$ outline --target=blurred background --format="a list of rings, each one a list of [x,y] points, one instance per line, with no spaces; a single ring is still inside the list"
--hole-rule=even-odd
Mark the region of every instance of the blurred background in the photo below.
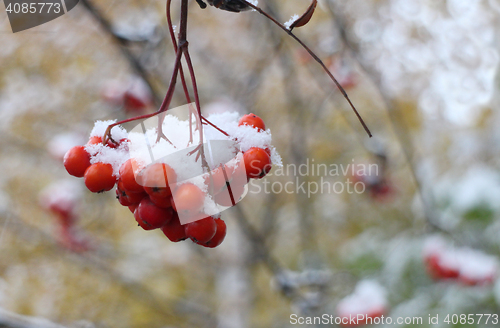
[[[500,44],[500,0],[320,0],[310,23],[293,31],[324,61],[347,92],[375,136],[369,139],[342,95],[321,68],[293,39],[257,12],[231,13],[190,2],[188,28],[189,47],[196,74],[202,108],[207,113],[227,110],[258,114],[267,124],[285,168],[326,164],[330,171],[301,174],[274,169],[268,177],[252,183],[247,198],[222,214],[229,228],[225,242],[215,249],[203,249],[190,242],[172,243],[158,230],[147,232],[138,227],[131,213],[116,201],[114,191],[96,195],[85,190],[83,181],[67,175],[61,159],[68,148],[86,142],[95,120],[123,119],[155,111],[167,89],[175,57],[165,18],[165,1],[122,1],[86,0],[62,17],[32,29],[12,34],[4,5],[0,6],[0,323],[8,327],[297,327],[291,315],[304,318],[328,314],[338,318],[363,313],[371,317],[413,318],[405,322],[379,325],[398,327],[496,326],[500,310],[500,281],[497,276],[500,253],[500,125],[498,64]],[[258,5],[283,24],[294,14],[302,14],[310,4],[307,0],[261,0]],[[363,182],[363,192],[347,192],[347,182]],[[171,108],[186,102],[179,84]],[[173,1],[173,21],[178,25],[180,1]],[[475,315],[466,323],[463,314],[492,314],[490,321]],[[340,188],[312,192],[327,182]],[[371,163],[376,167],[375,173],[356,170]],[[293,192],[278,188],[291,181]],[[429,323],[429,317],[439,316],[438,324]],[[318,323],[303,326],[326,326]]]

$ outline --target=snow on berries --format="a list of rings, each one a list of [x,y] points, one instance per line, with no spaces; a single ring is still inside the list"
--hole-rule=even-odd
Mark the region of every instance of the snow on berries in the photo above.
[[[106,82],[103,87],[102,98],[108,103],[115,106],[122,107],[127,112],[133,113],[140,112],[153,104],[153,97],[149,88],[141,78],[135,77],[130,77],[127,81],[111,80]]]
[[[437,280],[453,280],[458,281],[465,285],[480,285],[489,284],[494,281],[498,271],[498,262],[495,257],[467,247],[454,247],[441,237],[434,236],[428,239],[425,243],[423,253],[425,265],[430,276]]]
[[[69,149],[84,142],[84,137],[78,133],[74,132],[64,133],[55,135],[49,142],[47,146],[47,149],[50,155],[52,155],[56,160],[62,160]]]
[[[39,201],[41,206],[58,216],[62,224],[66,225],[70,225],[75,217],[76,211],[81,194],[81,190],[78,185],[77,186],[73,180],[63,180],[61,181],[57,181],[46,187],[41,191]]]
[[[79,217],[79,213],[77,209],[81,198],[81,191],[80,186],[71,180],[57,181],[44,188],[40,193],[39,202],[41,206],[54,215],[57,220],[58,236],[58,241],[65,247],[76,252],[83,252],[90,249],[90,245],[87,239],[79,233],[78,228],[76,224]]]
[[[239,120],[238,126],[244,125],[248,125],[258,129],[258,131],[262,131],[265,130],[265,124],[263,120],[259,117],[256,115],[252,113],[245,115]]]
[[[341,318],[341,325],[345,327],[351,327],[374,323],[377,323],[377,318],[379,318],[387,312],[387,300],[386,291],[378,282],[371,280],[363,280],[358,283],[353,293],[340,301],[336,307],[337,316]]]
[[[237,113],[224,112],[210,115],[204,120],[201,131],[198,120],[179,120],[176,116],[161,114],[144,120],[128,131],[120,126],[113,126],[108,137],[104,135],[113,121],[97,121],[86,145],[72,147],[64,157],[64,166],[71,175],[84,178],[85,185],[92,192],[101,193],[116,188],[115,192],[118,203],[129,208],[138,224],[145,230],[161,229],[167,238],[175,243],[187,239],[205,247],[214,248],[222,243],[226,234],[226,224],[220,217],[220,212],[238,203],[244,196],[249,179],[261,179],[270,171],[273,165],[281,166],[281,158],[271,143],[272,137],[261,118],[254,114],[249,114],[239,118]]]

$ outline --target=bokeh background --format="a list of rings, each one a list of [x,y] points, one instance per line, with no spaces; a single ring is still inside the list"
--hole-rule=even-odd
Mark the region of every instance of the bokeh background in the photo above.
[[[439,326],[495,326],[493,320],[470,324],[442,322],[447,314],[499,314],[500,284],[496,265],[500,254],[500,125],[498,64],[500,44],[500,0],[321,0],[310,23],[293,31],[321,57],[346,90],[375,136],[369,139],[339,91],[309,55],[284,32],[256,12],[230,13],[210,7],[202,11],[194,0],[190,3],[188,38],[204,112],[230,110],[260,115],[272,131],[273,141],[286,166],[310,163],[333,165],[377,164],[379,174],[271,175],[253,185],[269,184],[361,181],[367,186],[364,193],[332,192],[251,192],[241,203],[222,214],[229,228],[225,242],[217,249],[202,249],[189,241],[173,244],[159,231],[142,231],[127,208],[119,206],[113,191],[95,195],[84,189],[83,181],[67,175],[60,156],[72,145],[85,143],[95,120],[122,119],[154,111],[167,89],[175,56],[165,21],[165,1],[86,0],[66,15],[39,27],[12,34],[3,3],[0,9],[0,322],[7,327],[75,327],[290,327],[290,316],[342,315],[346,308],[398,317],[422,317],[424,322],[388,326],[429,326],[428,315],[439,315]],[[282,23],[307,9],[307,0],[261,0],[259,5]],[[57,214],[46,207],[55,197],[74,206],[75,218],[69,236]],[[171,107],[186,104],[179,85]],[[179,1],[173,1],[174,24],[178,25]]]

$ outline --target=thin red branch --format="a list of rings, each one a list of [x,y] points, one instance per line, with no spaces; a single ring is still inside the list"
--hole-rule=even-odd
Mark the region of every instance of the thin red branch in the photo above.
[[[171,16],[171,0],[167,0],[166,9],[166,15],[169,31],[174,50],[177,54],[178,48],[177,43],[174,32]],[[190,104],[191,100],[190,95],[188,90],[184,73],[182,63],[181,64],[179,71],[181,79],[183,90],[186,97],[187,103]],[[190,139],[188,144],[191,144],[193,140],[192,127],[192,114],[195,114],[191,110],[191,106],[189,106],[189,129]]]
[[[319,57],[303,42],[289,29],[279,22],[274,18],[265,12],[259,7],[245,0],[239,0],[245,3],[250,7],[254,9],[277,25],[301,45],[311,56],[316,62],[318,62],[323,69],[334,83],[339,90],[347,101],[357,117],[367,134],[372,138],[372,134],[359,113],[351,101],[343,87],[340,84],[330,71]]]
[[[215,125],[215,124],[212,123],[207,119],[203,116],[200,117],[202,117],[202,121],[203,119],[207,124],[211,126],[223,134],[227,136],[229,136],[229,134]]]

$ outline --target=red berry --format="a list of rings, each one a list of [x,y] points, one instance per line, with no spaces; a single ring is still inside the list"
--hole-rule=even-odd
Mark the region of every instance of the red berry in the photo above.
[[[87,145],[93,145],[97,144],[102,143],[102,137],[97,136],[93,136],[91,137],[90,137],[87,143]]]
[[[116,197],[121,205],[124,206],[128,206],[132,205],[128,199],[126,193],[120,189],[118,188],[116,188]]]
[[[246,172],[244,158],[243,156],[238,156],[229,162],[225,165],[226,169],[226,172],[230,173],[229,174],[230,182],[233,183],[237,182],[239,184],[246,184],[249,180],[249,179]]]
[[[493,272],[491,275],[487,275],[482,277],[470,277],[464,276],[462,273],[459,277],[459,281],[463,284],[467,286],[484,285],[493,283],[495,280],[495,275]]]
[[[218,246],[222,243],[225,238],[226,234],[226,225],[225,223],[222,219],[218,218],[213,219],[215,220],[217,226],[215,235],[206,243],[200,245],[206,246],[204,247],[214,248]]]
[[[78,177],[83,177],[87,168],[91,165],[90,160],[90,156],[84,148],[83,146],[75,146],[70,149],[64,156],[64,165],[68,173],[73,176]]]
[[[205,174],[205,184],[209,187],[208,190],[212,190],[215,194],[216,193],[221,190],[225,185],[226,187],[226,176],[228,181],[231,177],[231,174],[232,170],[227,168],[228,167],[224,166],[224,172],[222,166],[220,166],[210,172]]]
[[[65,247],[74,252],[83,252],[87,251],[91,249],[88,240],[82,238],[76,235],[74,229],[70,226],[66,226],[62,225],[60,231],[59,242]]]
[[[144,188],[140,185],[137,182],[134,173],[134,166],[138,166],[134,164],[134,159],[130,159],[121,165],[121,166],[119,170],[120,178],[123,184],[123,188],[127,191],[136,192],[143,192]]]
[[[120,188],[120,184],[118,184],[118,186],[116,190],[116,194],[119,201],[121,205],[125,206],[129,206],[131,205],[140,203],[144,197],[148,195],[144,192],[140,193],[136,193],[128,192]]]
[[[439,255],[433,254],[426,258],[427,269],[430,275],[435,279],[453,279],[459,277],[459,272],[457,268],[447,267],[441,263]]]
[[[73,203],[63,202],[58,202],[56,203],[51,203],[48,208],[51,211],[58,216],[62,223],[70,223],[73,219],[74,205]]]
[[[125,145],[122,147],[125,151],[129,151],[129,144],[127,144],[131,141],[130,140],[126,138],[121,138],[119,142],[117,147],[120,146]]]
[[[375,318],[381,317],[387,312],[386,308],[382,305],[376,306],[362,314],[353,315],[352,313],[347,314],[339,314],[339,319],[341,317],[340,326],[345,327],[357,327],[366,325],[370,322],[373,322]],[[360,316],[360,320],[355,320],[349,319],[356,316]]]
[[[245,115],[239,120],[239,126],[244,125],[248,125],[258,129],[258,131],[266,130],[265,129],[265,124],[263,120],[259,117],[252,113]]]
[[[102,192],[111,190],[114,187],[116,180],[115,176],[113,174],[113,169],[111,165],[106,163],[96,163],[88,167],[84,174],[85,184],[88,189],[92,192]]]
[[[248,151],[244,152],[243,158],[244,158],[246,173],[248,178],[254,178],[259,179],[265,176],[270,170],[272,166],[270,157],[264,149],[256,147],[251,147]]]
[[[176,211],[183,215],[191,216],[197,213],[202,209],[205,199],[205,193],[198,187],[191,183],[186,183],[179,186],[175,191],[173,197],[173,202],[175,205]]]
[[[120,178],[122,177],[118,178],[116,182],[117,188],[121,190],[121,191],[125,191],[125,190],[122,179]]]
[[[161,197],[167,197],[171,195],[171,190],[169,185],[175,183],[177,179],[177,176],[175,172],[169,165],[161,163],[155,163],[145,168],[138,176],[137,179],[138,184],[144,186],[144,190],[150,195]]]
[[[88,143],[87,141],[87,145],[91,145],[102,144],[102,137],[98,136],[92,136],[94,137],[90,137]],[[106,143],[106,147],[107,146],[114,149],[118,147],[118,144],[113,143],[109,138]]]
[[[125,109],[129,111],[138,111],[148,106],[149,101],[143,97],[142,99],[132,92],[127,90],[123,96],[123,101]]]
[[[148,195],[160,198],[165,198],[169,197],[172,193],[170,188],[169,187],[163,188],[165,187],[144,187],[144,189]]]
[[[148,197],[148,196],[149,195],[144,192],[135,193],[126,191],[125,192],[130,203],[135,204],[137,204],[141,202],[143,198]]]
[[[171,196],[165,197],[150,196],[149,197],[152,202],[157,206],[163,208],[171,208],[172,206],[172,198]]]
[[[138,207],[137,207],[134,212],[134,217],[139,226],[143,228],[145,230],[151,230],[153,229],[148,226],[147,226],[141,218],[139,214],[139,210]]]
[[[134,216],[139,225],[146,230],[150,230],[162,227],[175,215],[172,209],[161,208],[157,206],[146,196],[140,203],[136,211],[138,214]]]
[[[128,206],[129,209],[133,214],[135,211],[139,205],[140,204],[135,204]]]
[[[217,225],[213,217],[210,216],[203,219],[192,222],[185,225],[185,234],[195,242],[200,243],[206,243],[212,239],[216,233]]]
[[[368,186],[368,189],[372,198],[378,201],[382,201],[387,200],[389,199],[393,191],[392,187],[391,186],[385,178],[382,178],[381,180],[374,184]]]
[[[228,207],[233,206],[239,201],[244,192],[244,188],[246,183],[246,178],[244,182],[237,179],[233,179],[229,182],[229,186],[224,186],[218,193],[214,195],[214,200],[217,204]]]
[[[162,231],[169,240],[173,242],[178,242],[184,240],[188,238],[185,232],[185,227],[181,225],[179,219],[177,215],[174,215],[174,217],[164,225],[161,229]]]

